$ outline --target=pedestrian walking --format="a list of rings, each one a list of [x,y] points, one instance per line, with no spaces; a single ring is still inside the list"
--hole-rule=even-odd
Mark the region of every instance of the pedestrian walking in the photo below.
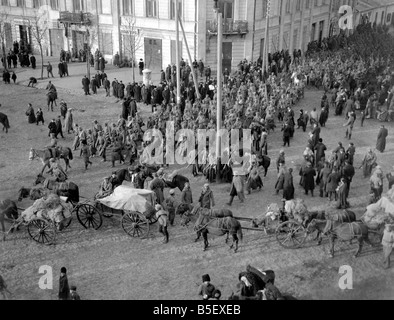
[[[76,286],[71,286],[70,291],[70,300],[81,300],[81,299],[78,293],[76,292],[77,288]]]
[[[167,228],[168,224],[168,214],[163,208],[160,204],[156,204],[155,208],[156,212],[156,218],[158,219],[159,225],[159,232],[164,236],[163,243],[165,244],[169,242],[169,236]]]
[[[59,300],[69,300],[70,298],[70,290],[68,282],[67,273],[67,269],[64,267],[62,267],[60,272],[61,272],[59,280],[59,292],[58,296]]]
[[[202,189],[202,193],[201,194],[198,202],[199,202],[201,208],[211,209],[211,208],[215,206],[215,204],[212,190],[210,188],[209,184],[205,184]]]
[[[304,179],[303,180],[303,186],[305,191],[305,195],[308,195],[308,192],[311,191],[312,198],[314,195],[313,193],[315,188],[315,184],[314,177],[316,176],[316,172],[314,168],[312,167],[312,163],[308,162],[307,167],[304,171],[303,174]]]
[[[51,74],[52,79],[53,77],[54,79],[53,72],[53,68],[50,62],[48,62],[47,71],[47,77],[49,78]]]
[[[16,76],[15,72],[13,72],[12,77],[13,82],[15,85],[17,78],[17,74]]]
[[[175,215],[175,210],[177,206],[177,201],[175,197],[175,190],[173,189],[171,189],[169,193],[169,197],[166,198],[164,202],[165,210],[168,212],[169,216],[169,222],[172,227],[174,225]]]
[[[208,300],[214,296],[213,294],[215,290],[216,289],[214,285],[211,284],[211,280],[209,275],[207,274],[206,274],[202,276],[202,283],[199,287],[198,292],[198,294],[200,297],[201,295],[203,300]]]
[[[63,127],[61,121],[61,117],[60,114],[56,120],[56,132],[55,136],[56,140],[58,136],[60,133],[60,136],[64,139],[63,131],[62,129]]]
[[[37,112],[36,113],[36,123],[38,126],[41,121],[43,125],[45,124],[43,114],[43,112],[41,108],[38,108]]]
[[[86,169],[87,171],[89,163],[90,165],[94,164],[90,161],[90,157],[91,155],[89,146],[87,145],[87,141],[85,140],[83,140],[81,149],[80,156],[83,157],[85,167],[85,171]]]
[[[382,241],[383,249],[383,265],[384,269],[386,269],[390,268],[390,258],[394,245],[394,224],[386,224],[385,226],[384,233]]]
[[[244,193],[245,187],[245,176],[244,172],[240,169],[233,171],[233,179],[231,188],[230,193],[230,200],[228,204],[230,206],[231,206],[236,195],[239,199],[241,203],[244,203],[245,197]]]
[[[388,132],[387,127],[386,129],[384,125],[381,125],[380,130],[378,134],[376,148],[376,150],[380,151],[382,154],[385,150],[386,146],[386,139],[388,135]]]
[[[184,188],[181,195],[181,202],[182,204],[186,204],[190,205],[193,204],[192,192],[190,187],[190,183],[188,182],[186,182],[184,186]]]
[[[144,65],[143,59],[140,59],[139,66],[139,71],[140,75],[143,75]]]

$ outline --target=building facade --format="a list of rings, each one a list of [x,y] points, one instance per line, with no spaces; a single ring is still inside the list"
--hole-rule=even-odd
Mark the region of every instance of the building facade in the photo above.
[[[89,44],[94,50],[98,48],[110,62],[116,52],[122,57],[138,61],[141,57],[145,61],[146,67],[157,71],[176,61],[175,1],[178,1],[179,12],[186,40],[180,35],[181,56],[188,61],[186,42],[192,59],[201,59],[215,71],[217,52],[217,25],[214,10],[215,0],[0,0],[0,24],[2,21],[6,48],[12,48],[12,42],[23,40],[37,48],[29,27],[29,21],[43,5],[48,14],[49,23],[48,40],[45,46],[45,55],[58,56],[61,49],[78,51]],[[363,1],[345,0],[218,0],[224,21],[223,54],[223,68],[235,68],[242,59],[257,60],[263,53],[264,43],[267,42],[269,52],[299,49],[305,51],[308,43],[338,32],[339,7],[346,4],[356,8],[364,8],[355,15],[355,24],[363,13],[378,21],[393,21],[394,6],[387,4],[379,11],[381,0],[367,9],[360,4]],[[268,39],[265,39],[266,17],[269,8],[269,28]]]

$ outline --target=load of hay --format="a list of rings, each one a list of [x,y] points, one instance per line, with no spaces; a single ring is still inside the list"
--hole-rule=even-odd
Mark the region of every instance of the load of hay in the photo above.
[[[50,194],[36,201],[32,206],[27,209],[22,213],[22,217],[25,222],[29,222],[37,218],[45,219],[46,220],[50,220],[56,223],[59,223],[65,219],[71,218],[71,213],[73,209],[72,205],[65,202],[58,196],[53,194]]]
[[[376,203],[372,204],[367,207],[367,211],[362,218],[362,219],[367,226],[372,229],[376,229],[380,226],[385,223],[390,223],[394,222],[394,188],[385,195]]]

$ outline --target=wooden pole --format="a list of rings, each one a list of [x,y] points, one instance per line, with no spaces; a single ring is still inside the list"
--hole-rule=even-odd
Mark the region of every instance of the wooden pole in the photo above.
[[[198,84],[196,76],[192,63],[193,60],[192,60],[186,37],[186,36],[182,21],[179,18],[179,23],[181,27],[187,51],[189,59],[190,63],[191,61],[191,65],[193,80],[195,87],[196,91],[197,99],[200,99],[200,96],[198,88]]]
[[[180,72],[180,62],[179,33],[179,10],[178,6],[179,6],[178,0],[175,0],[175,6],[176,34],[176,72],[177,92],[177,100],[176,102],[178,107],[180,107],[181,97],[181,93]]]
[[[221,176],[220,172],[221,164],[221,140],[220,131],[222,127],[222,68],[223,50],[222,46],[223,36],[223,19],[222,14],[218,8],[216,8],[217,20],[218,25],[217,30],[218,30],[217,59],[217,128],[216,151],[217,162],[216,175],[216,182],[219,183],[221,182]]]

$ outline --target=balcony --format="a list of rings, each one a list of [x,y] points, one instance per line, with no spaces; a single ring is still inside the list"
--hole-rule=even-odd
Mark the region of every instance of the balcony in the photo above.
[[[92,17],[91,13],[84,13],[82,12],[78,13],[74,13],[66,11],[61,11],[60,14],[59,22],[63,23],[72,24],[90,25],[92,21]]]
[[[229,36],[238,35],[242,37],[243,37],[249,32],[248,29],[248,21],[244,20],[238,20],[226,19],[225,21],[224,19],[223,30],[223,34],[226,38]],[[207,21],[207,31],[210,37],[217,35],[218,29],[218,24],[216,20],[209,20],[211,21]]]

